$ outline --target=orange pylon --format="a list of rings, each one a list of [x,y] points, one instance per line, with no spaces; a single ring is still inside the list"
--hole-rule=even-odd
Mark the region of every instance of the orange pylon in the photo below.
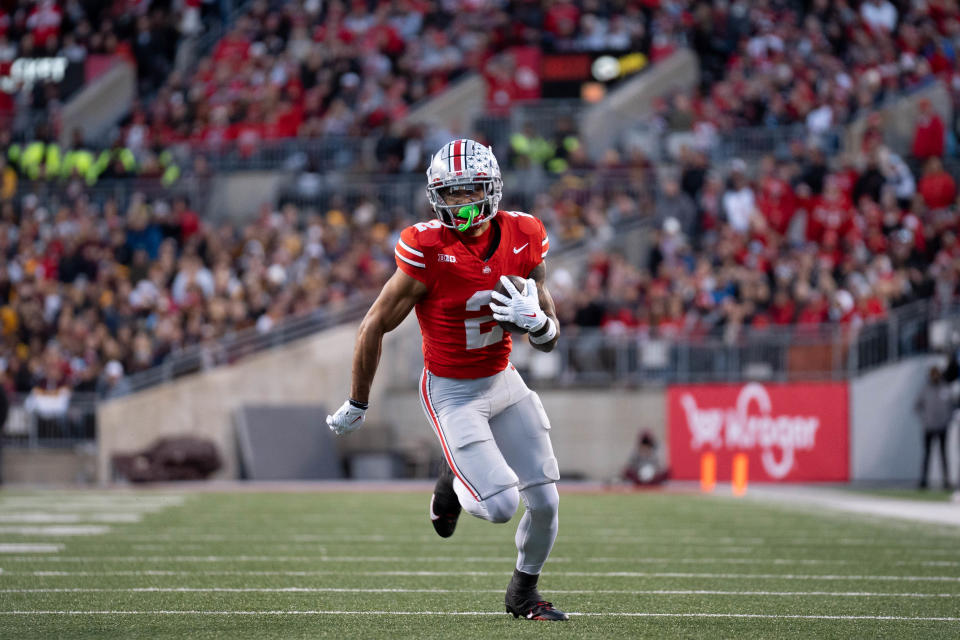
[[[742,496],[746,493],[748,484],[748,456],[744,453],[738,453],[733,457],[732,480],[732,487],[733,495],[738,496]]]
[[[717,472],[716,469],[716,456],[714,452],[708,451],[701,454],[701,489],[705,492],[711,492],[715,489]]]

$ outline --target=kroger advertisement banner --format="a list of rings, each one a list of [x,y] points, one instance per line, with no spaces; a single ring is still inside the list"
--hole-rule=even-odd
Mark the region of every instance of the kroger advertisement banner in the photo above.
[[[748,455],[750,481],[847,481],[849,474],[849,418],[848,387],[845,383],[775,384],[750,383],[730,385],[679,385],[668,388],[667,407],[671,476],[678,479],[699,479],[701,454],[710,450],[716,454],[718,481],[730,480],[733,455],[742,452]]]

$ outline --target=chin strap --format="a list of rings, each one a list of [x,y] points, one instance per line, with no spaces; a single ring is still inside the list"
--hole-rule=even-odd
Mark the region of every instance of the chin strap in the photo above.
[[[457,230],[461,232],[465,231],[472,226],[475,218],[480,214],[480,209],[474,204],[460,207],[456,215],[459,219],[464,217],[465,221],[457,226]]]

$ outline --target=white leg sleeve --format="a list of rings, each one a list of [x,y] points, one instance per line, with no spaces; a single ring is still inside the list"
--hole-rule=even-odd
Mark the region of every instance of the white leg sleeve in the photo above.
[[[519,492],[526,506],[526,511],[521,520],[517,530],[515,540],[518,551],[517,569],[527,574],[540,574],[556,539],[558,528],[558,518],[559,496],[555,483],[550,483],[532,486]]]
[[[473,516],[495,523],[504,523],[510,520],[516,512],[519,502],[519,493],[516,487],[510,487],[483,500],[475,500],[465,485],[458,478],[454,480],[453,486],[462,507]]]

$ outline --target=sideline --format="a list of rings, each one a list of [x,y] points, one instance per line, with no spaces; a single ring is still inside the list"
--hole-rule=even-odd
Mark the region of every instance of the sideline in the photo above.
[[[824,507],[834,510],[913,522],[923,522],[960,527],[960,505],[953,503],[903,499],[866,495],[841,489],[825,488],[797,485],[764,485],[750,487],[746,496],[752,499],[789,505]]]

